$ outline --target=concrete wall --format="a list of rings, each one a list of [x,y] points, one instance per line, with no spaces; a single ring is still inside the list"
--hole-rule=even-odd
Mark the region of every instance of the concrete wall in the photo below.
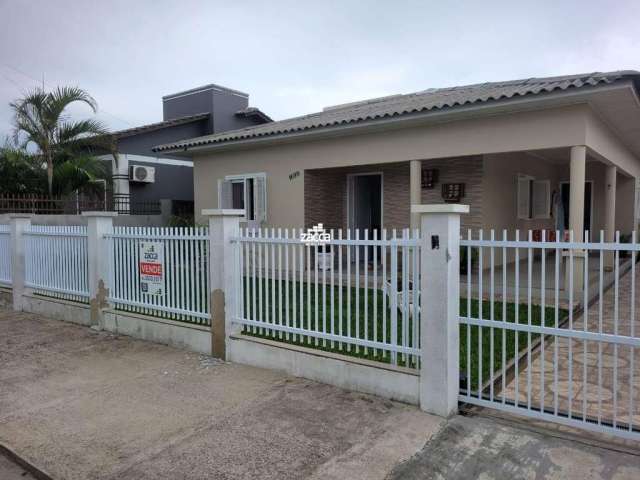
[[[420,403],[419,383],[420,379],[418,372],[367,361],[272,341],[240,336],[234,336],[229,343],[229,361],[264,368],[268,368],[284,372],[290,375],[307,378],[350,390],[377,395],[383,397],[416,405]]]

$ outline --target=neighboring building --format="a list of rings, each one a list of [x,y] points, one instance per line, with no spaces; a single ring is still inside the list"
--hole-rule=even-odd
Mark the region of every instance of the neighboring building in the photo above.
[[[206,208],[246,208],[249,225],[299,227],[323,223],[326,228],[392,229],[416,226],[416,217],[410,218],[410,204],[456,202],[470,204],[470,214],[462,217],[463,228],[494,229],[498,238],[506,228],[513,237],[513,231],[572,229],[579,240],[584,229],[599,233],[602,228],[611,239],[615,229],[627,234],[636,228],[638,180],[640,176],[640,72],[622,71],[488,83],[459,87],[428,90],[325,108],[322,112],[248,128],[161,145],[153,150],[164,155],[189,154],[194,160],[196,213]]]
[[[163,121],[156,123],[119,131],[113,134],[117,143],[118,161],[117,168],[113,165],[113,181],[114,197],[120,210],[126,210],[131,206],[132,211],[148,202],[155,204],[160,200],[172,200],[180,205],[188,207],[193,201],[193,164],[191,159],[175,154],[160,157],[151,150],[155,145],[262,124],[272,121],[269,117],[256,108],[248,107],[249,94],[212,84],[163,97]],[[103,158],[112,159],[111,155]]]

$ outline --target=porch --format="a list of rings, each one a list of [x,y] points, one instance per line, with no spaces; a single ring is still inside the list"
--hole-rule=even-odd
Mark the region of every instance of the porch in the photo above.
[[[417,220],[410,215],[410,204],[462,203],[470,206],[470,213],[461,217],[462,237],[508,239],[556,240],[591,241],[615,241],[615,232],[619,232],[621,241],[628,241],[636,226],[636,178],[594,151],[583,146],[498,153],[345,167],[304,170],[304,222],[307,229],[321,222],[326,230],[359,232],[361,238],[366,234],[371,238],[384,229],[401,235],[403,229],[417,228]],[[543,284],[540,250],[536,249],[533,263],[529,266],[523,250],[519,263],[513,258],[507,259],[506,276],[501,272],[493,288],[502,289],[502,281],[506,282],[506,293],[510,298],[527,293],[530,285],[534,300],[541,298],[544,289],[546,299],[555,288],[552,277],[555,253],[552,249],[546,250],[546,277]],[[576,253],[574,269],[574,292],[582,290],[582,258]],[[560,269],[559,288],[566,300],[568,296],[565,274],[568,258],[559,258]],[[613,267],[613,256],[606,253],[603,259],[607,272]],[[490,275],[488,271],[483,273],[483,285],[489,287]],[[501,253],[496,249],[496,266],[502,265]],[[599,267],[591,260],[587,267],[591,271]],[[589,283],[597,281],[592,274]]]

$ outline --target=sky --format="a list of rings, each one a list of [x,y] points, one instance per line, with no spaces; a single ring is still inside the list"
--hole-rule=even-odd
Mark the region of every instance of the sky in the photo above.
[[[249,102],[277,120],[318,111],[327,106],[364,99],[431,88],[522,78],[625,69],[640,69],[640,1],[546,0],[518,2],[424,0],[420,1],[304,0],[293,1],[105,0],[0,0],[0,140],[12,132],[9,103],[43,82],[47,89],[60,85],[78,86],[89,92],[99,104],[98,118],[114,131],[162,120],[162,96],[213,82],[251,94]],[[79,118],[91,116],[86,106],[72,108],[69,115]]]

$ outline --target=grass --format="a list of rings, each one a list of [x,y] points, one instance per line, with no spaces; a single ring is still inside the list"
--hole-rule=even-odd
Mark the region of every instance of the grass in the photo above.
[[[245,283],[245,318],[257,318],[269,323],[281,324],[383,342],[390,342],[392,333],[392,314],[388,299],[381,289],[351,288],[318,284],[317,289],[314,283],[283,280],[279,281],[256,280],[255,285]],[[483,327],[480,344],[478,337],[480,328],[472,325],[467,335],[467,325],[460,325],[460,367],[466,374],[473,388],[489,380],[492,366],[495,373],[502,368],[502,345],[504,332],[506,364],[529,342],[528,334],[505,329]],[[392,356],[388,351],[345,344],[340,342],[281,332],[270,332],[265,329],[245,327],[244,334],[385,363],[392,363]],[[543,308],[532,304],[530,312],[527,305],[507,302],[505,306],[506,322],[516,322],[516,312],[519,323],[528,323],[530,313],[532,325],[541,325]],[[396,343],[402,345],[405,337],[408,345],[412,344],[416,326],[412,317],[397,310]],[[419,359],[414,355],[398,354],[397,365],[415,368]],[[555,315],[553,307],[544,307],[545,325],[554,325]],[[493,320],[503,320],[503,303],[495,300]],[[482,318],[490,318],[491,302],[484,300],[482,304]],[[478,318],[480,301],[471,299],[471,317]],[[467,299],[460,298],[460,316],[467,316]],[[540,335],[530,334],[532,345]],[[559,315],[562,319],[567,312],[560,309]],[[491,337],[493,331],[493,356],[491,352]],[[296,308],[294,313],[293,302],[294,294],[296,299]],[[288,308],[286,298],[288,292],[289,297]],[[260,295],[263,299],[260,309]],[[333,310],[333,323],[330,317]],[[467,345],[468,335],[471,341]]]

